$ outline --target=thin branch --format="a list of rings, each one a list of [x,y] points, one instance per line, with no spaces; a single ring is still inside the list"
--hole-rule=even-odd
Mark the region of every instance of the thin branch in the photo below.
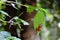
[[[22,11],[22,13],[17,16],[20,17],[23,13]]]
[[[4,1],[6,2],[12,4],[10,3],[21,5],[19,6],[23,6],[28,7],[25,5],[21,4],[17,2],[11,1]]]

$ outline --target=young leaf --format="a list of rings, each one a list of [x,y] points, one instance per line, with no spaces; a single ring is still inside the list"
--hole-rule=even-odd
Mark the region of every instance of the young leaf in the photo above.
[[[27,7],[27,12],[32,12],[37,8],[35,7],[30,5],[26,5]]]
[[[38,11],[34,19],[34,29],[37,29],[39,25],[42,25],[43,26],[45,18],[45,17],[42,11]]]

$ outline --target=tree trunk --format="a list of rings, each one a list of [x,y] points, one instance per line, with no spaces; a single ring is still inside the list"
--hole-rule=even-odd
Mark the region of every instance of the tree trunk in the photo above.
[[[22,16],[23,19],[29,22],[30,25],[26,26],[23,26],[23,30],[24,29],[21,33],[21,36],[22,40],[40,40],[40,36],[37,34],[36,30],[33,29],[33,20],[36,13],[36,11],[29,13],[24,12]],[[27,0],[26,1],[24,0],[26,2],[24,3],[23,1],[23,0],[22,0],[22,2],[24,4],[31,4],[29,5],[35,6],[36,4],[36,0],[32,0],[31,2],[31,0],[27,1]]]

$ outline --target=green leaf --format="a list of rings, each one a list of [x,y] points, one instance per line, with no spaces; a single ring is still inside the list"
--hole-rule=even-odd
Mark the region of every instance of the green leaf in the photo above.
[[[50,14],[49,10],[45,9],[41,9],[45,12],[46,16],[47,16],[51,18],[53,18],[53,16],[54,15]]]
[[[52,22],[53,20],[53,15],[51,14],[50,13],[48,9],[42,9],[42,11],[44,11],[46,16],[46,20]]]
[[[37,5],[37,8],[41,8],[41,7],[40,3],[37,3],[36,7]]]
[[[4,20],[2,23],[3,26],[7,25],[7,24]]]
[[[5,8],[4,4],[6,4],[2,1],[0,1],[0,10]]]
[[[17,22],[21,24],[22,23],[21,18],[20,18],[17,16],[14,17],[14,18],[16,21]]]
[[[6,16],[2,14],[0,14],[0,21],[5,20]]]
[[[38,25],[42,25],[43,26],[44,25],[45,17],[43,12],[39,10],[36,15],[34,19],[34,29],[38,28]]]
[[[35,7],[30,5],[26,5],[27,7],[27,12],[32,12],[37,8]]]

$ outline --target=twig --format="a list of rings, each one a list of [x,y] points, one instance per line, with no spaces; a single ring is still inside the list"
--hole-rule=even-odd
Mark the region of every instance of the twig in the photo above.
[[[21,4],[17,2],[11,1],[4,1],[8,3],[19,4],[17,5],[28,7],[25,5]]]

